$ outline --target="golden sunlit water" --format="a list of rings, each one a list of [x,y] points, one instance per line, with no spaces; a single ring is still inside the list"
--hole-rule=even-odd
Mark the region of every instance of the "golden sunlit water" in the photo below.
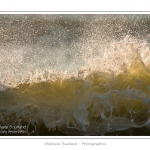
[[[3,126],[14,125],[26,125],[27,136],[31,134],[29,130],[30,126],[34,126],[33,132],[39,134],[43,131],[38,131],[37,126],[45,125],[39,129],[44,131],[46,127],[50,131],[58,130],[67,135],[102,135],[110,132],[126,130],[130,128],[140,128],[145,127],[150,129],[150,51],[148,39],[149,33],[149,15],[57,15],[0,15],[2,24],[1,33],[1,38],[0,75],[0,120],[1,132]],[[9,22],[6,27],[6,22]]]

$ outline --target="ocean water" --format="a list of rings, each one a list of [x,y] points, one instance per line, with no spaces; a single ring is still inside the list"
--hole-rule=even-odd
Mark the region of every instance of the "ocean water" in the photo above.
[[[32,132],[39,136],[46,129],[53,131],[57,130],[68,135],[102,135],[109,132],[122,131],[132,128],[150,128],[150,34],[150,15],[117,15],[113,14],[107,15],[94,15],[82,14],[78,15],[74,14],[70,15],[60,14],[56,15],[52,14],[42,15],[1,15],[0,16],[0,108],[0,130],[1,135],[10,135],[7,133],[3,134],[4,126],[26,126],[26,135],[32,135]],[[30,126],[34,127],[30,132]]]

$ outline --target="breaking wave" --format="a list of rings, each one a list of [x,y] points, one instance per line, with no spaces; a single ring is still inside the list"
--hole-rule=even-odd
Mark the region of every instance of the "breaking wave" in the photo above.
[[[15,125],[22,124],[27,124],[27,132],[30,125],[36,126],[36,124],[44,123],[45,127],[51,130],[58,130],[69,135],[77,134],[82,135],[98,135],[114,131],[125,130],[132,127],[137,128],[145,127],[150,128],[150,55],[149,43],[146,41],[138,39],[132,36],[127,35],[123,38],[108,40],[104,41],[91,35],[90,38],[86,36],[88,30],[83,30],[81,44],[78,43],[77,49],[61,51],[58,51],[55,46],[54,51],[48,51],[39,45],[26,47],[21,47],[20,45],[16,48],[1,48],[0,63],[1,61],[0,70],[1,70],[0,79],[0,125],[2,126],[11,124]],[[47,37],[42,37],[42,40],[46,41]],[[59,44],[64,44],[61,40]],[[89,32],[91,32],[88,27]]]

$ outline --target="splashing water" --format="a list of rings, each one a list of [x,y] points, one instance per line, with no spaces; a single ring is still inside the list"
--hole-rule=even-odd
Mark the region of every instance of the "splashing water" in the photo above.
[[[139,128],[142,127],[150,128],[150,51],[148,37],[149,15],[1,15],[0,18],[2,25],[1,29],[0,68],[0,124],[3,125],[14,124],[14,125],[26,123],[29,128],[30,123],[33,125],[43,123],[50,130],[54,130],[57,128],[64,133],[71,135],[76,133],[80,135],[98,135],[109,132],[121,130],[125,130],[131,127]]]

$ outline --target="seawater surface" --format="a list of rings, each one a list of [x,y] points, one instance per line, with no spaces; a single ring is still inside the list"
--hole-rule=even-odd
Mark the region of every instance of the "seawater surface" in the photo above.
[[[27,135],[32,135],[33,132],[39,135],[47,128],[50,131],[58,130],[67,135],[102,135],[110,132],[126,130],[130,128],[150,128],[150,48],[149,44],[150,40],[150,15],[82,15],[49,15],[0,15],[0,108],[0,130],[3,131],[2,127],[10,125],[16,126],[18,125],[26,126]],[[30,125],[34,126],[33,131],[29,131]],[[42,124],[44,126],[38,129]]]

